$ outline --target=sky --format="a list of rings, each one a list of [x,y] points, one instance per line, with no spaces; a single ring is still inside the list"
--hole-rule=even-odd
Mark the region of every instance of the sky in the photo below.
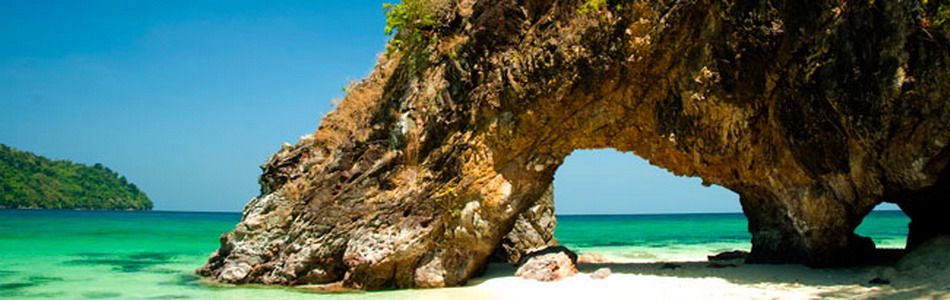
[[[216,211],[240,211],[246,202],[258,194],[259,166],[285,142],[293,142],[316,129],[320,118],[332,108],[332,101],[343,96],[342,87],[369,74],[385,43],[383,1],[30,1],[0,0],[0,143],[56,159],[66,159],[87,164],[101,163],[127,177],[149,195],[157,210]],[[676,177],[628,153],[607,150],[575,151],[556,174],[555,187],[556,210],[561,214],[598,214],[724,212],[740,212],[737,195],[720,187],[702,187],[699,179]]]
[[[704,187],[699,178],[679,177],[649,163],[631,153],[624,153],[611,149],[577,150],[568,156],[555,174],[555,213],[584,214],[634,214],[737,212],[741,211],[738,195],[727,189],[717,186]]]

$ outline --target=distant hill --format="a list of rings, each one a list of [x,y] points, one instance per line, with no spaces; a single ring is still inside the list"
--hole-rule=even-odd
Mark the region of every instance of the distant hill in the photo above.
[[[70,209],[121,210],[149,210],[153,207],[150,199],[132,183],[128,182],[126,178],[98,163],[92,166],[61,160],[53,160],[24,151],[19,150],[0,144],[0,208]]]

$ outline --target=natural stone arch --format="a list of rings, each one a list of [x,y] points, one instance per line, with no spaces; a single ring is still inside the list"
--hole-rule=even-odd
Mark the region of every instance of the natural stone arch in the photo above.
[[[752,262],[806,263],[821,266],[857,263],[869,253],[874,243],[853,233],[860,220],[881,200],[903,202],[905,207],[946,208],[945,195],[950,120],[947,28],[924,28],[918,22],[937,9],[914,1],[874,1],[874,7],[827,1],[766,1],[733,3],[697,1],[609,3],[588,14],[578,9],[580,2],[506,1],[439,1],[431,12],[441,25],[404,30],[429,36],[433,42],[399,49],[380,59],[373,74],[352,89],[332,114],[326,116],[315,134],[282,149],[263,165],[262,195],[250,202],[238,228],[222,237],[222,246],[199,273],[227,282],[258,282],[270,284],[318,284],[336,282],[359,288],[457,286],[478,273],[521,214],[543,197],[560,162],[572,150],[610,147],[635,154],[678,175],[695,176],[738,192],[753,236]],[[931,234],[950,232],[946,222],[936,221],[934,213],[908,213]]]

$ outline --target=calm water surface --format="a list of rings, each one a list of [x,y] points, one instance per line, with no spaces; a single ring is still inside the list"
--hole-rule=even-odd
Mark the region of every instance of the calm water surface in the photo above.
[[[209,254],[217,248],[219,235],[231,229],[241,216],[234,213],[120,212],[25,211],[0,210],[0,299],[232,299],[239,298],[294,299],[362,299],[367,298],[412,299],[427,295],[431,298],[439,298],[438,291],[400,291],[330,295],[309,293],[287,288],[237,287],[213,287],[200,284],[193,271],[204,263]],[[740,214],[682,214],[672,215],[560,216],[556,234],[561,243],[580,252],[595,251],[610,257],[629,260],[682,259],[700,259],[710,253],[726,250],[750,248],[745,218]],[[859,234],[871,236],[880,247],[903,247],[908,219],[901,212],[873,212],[858,229]]]

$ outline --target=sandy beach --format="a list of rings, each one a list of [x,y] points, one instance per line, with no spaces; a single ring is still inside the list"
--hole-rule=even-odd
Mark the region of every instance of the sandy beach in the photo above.
[[[593,252],[603,263],[583,263],[583,257],[577,266],[580,273],[559,281],[543,282],[513,276],[518,267],[503,263],[491,263],[483,276],[473,279],[465,287],[348,293],[344,295],[365,299],[604,299],[950,299],[950,262],[945,258],[950,251],[950,236],[932,240],[925,245],[905,255],[897,262],[884,265],[843,268],[816,269],[796,264],[775,265],[761,264],[745,264],[742,259],[709,261],[703,252],[682,253],[653,260],[641,259],[625,259]],[[610,275],[598,280],[591,275],[602,268],[610,268]]]
[[[949,299],[950,286],[945,285],[941,287],[926,278],[909,278],[894,276],[899,273],[890,267],[873,267],[849,269],[817,270],[797,265],[745,265],[737,262],[736,267],[715,269],[707,267],[708,262],[676,262],[682,267],[675,269],[662,269],[662,263],[610,264],[592,264],[580,265],[581,273],[558,282],[541,282],[510,276],[501,276],[485,279],[472,286],[493,299],[627,299],[635,298],[659,299],[780,299],[851,298],[926,298]],[[609,267],[613,273],[605,279],[592,279],[590,273],[601,267]],[[886,278],[892,282],[888,285],[873,285],[868,282],[874,278]],[[515,269],[502,266],[493,266],[495,272],[511,274]]]
[[[482,296],[486,299],[629,299],[633,298],[656,299],[805,299],[828,298],[950,299],[950,272],[943,266],[933,266],[905,269],[895,266],[879,266],[839,269],[813,269],[799,265],[747,265],[738,260],[720,264],[735,265],[735,267],[710,268],[707,261],[683,261],[679,262],[579,264],[580,274],[555,282],[542,282],[514,277],[515,268],[504,264],[493,264],[485,276],[475,280],[466,289],[472,289],[467,296]],[[613,273],[604,279],[594,279],[589,275],[596,270],[607,267]],[[871,280],[876,278],[885,279],[890,284],[871,284]],[[680,266],[676,268],[670,268],[670,264]]]
[[[583,263],[578,264],[579,273],[564,280],[553,282],[541,282],[512,276],[516,268],[506,264],[492,264],[485,275],[470,282],[469,286],[435,293],[430,296],[457,296],[463,298],[504,299],[719,299],[816,299],[820,298],[879,299],[950,299],[950,270],[945,260],[950,239],[944,239],[935,246],[914,251],[894,265],[830,269],[814,269],[799,265],[774,265],[744,264],[741,260],[719,261],[714,268],[703,256],[681,257],[681,261],[623,261],[597,264]],[[609,268],[612,274],[602,279],[593,279],[590,274],[601,268]],[[871,282],[876,279],[884,279],[887,283]]]
[[[474,279],[465,287],[424,290],[357,293],[359,298],[386,299],[641,299],[950,299],[950,271],[942,261],[947,251],[941,250],[921,254],[892,266],[877,266],[831,269],[814,269],[799,265],[773,265],[745,264],[738,260],[717,263],[727,267],[710,267],[711,263],[700,258],[691,261],[619,262],[578,265],[580,273],[556,282],[542,282],[513,276],[516,267],[501,263],[491,264],[484,276]],[[590,274],[601,268],[609,268],[612,274],[602,279],[593,279]],[[885,280],[889,283],[871,283],[874,278]]]

